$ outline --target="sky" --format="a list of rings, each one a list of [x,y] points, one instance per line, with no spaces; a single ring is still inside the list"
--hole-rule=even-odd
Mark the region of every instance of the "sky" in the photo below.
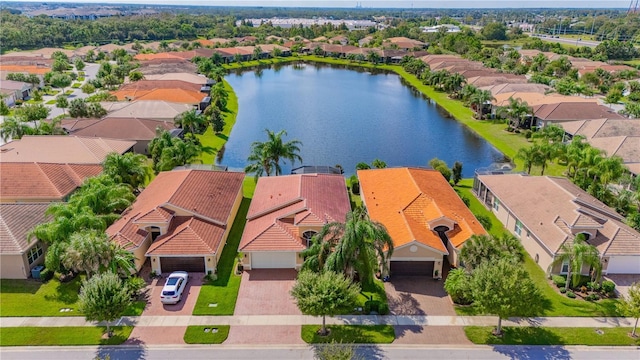
[[[111,4],[115,3],[161,5],[187,5],[230,6],[253,6],[276,7],[336,7],[351,8],[355,7],[357,2],[361,4],[363,8],[495,8],[629,8],[629,0],[536,0],[471,0],[439,1],[429,0],[423,1],[399,0],[395,1],[381,0],[358,1],[352,0],[242,0],[157,0],[153,1],[143,0],[55,0],[47,3],[57,2],[68,3],[96,3]],[[41,0],[22,0],[22,2],[44,2]]]

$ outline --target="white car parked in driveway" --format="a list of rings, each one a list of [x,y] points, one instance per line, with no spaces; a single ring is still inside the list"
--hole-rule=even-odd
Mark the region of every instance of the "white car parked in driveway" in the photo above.
[[[166,281],[161,293],[161,302],[164,304],[176,304],[181,300],[183,292],[186,287],[188,280],[188,273],[183,271],[177,271],[170,274]]]

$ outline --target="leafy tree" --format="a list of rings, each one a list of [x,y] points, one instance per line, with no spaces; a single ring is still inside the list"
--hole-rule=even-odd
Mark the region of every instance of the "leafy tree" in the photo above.
[[[450,271],[449,272],[444,284],[444,289],[451,297],[454,302],[458,304],[464,305],[472,303],[471,284],[471,275],[462,268],[457,268]]]
[[[10,113],[10,109],[9,108],[4,100],[0,98],[0,116],[5,116],[9,114]]]
[[[474,235],[468,240],[464,244],[460,252],[460,259],[463,263],[466,270],[472,272],[484,262],[494,262],[500,259],[506,259],[516,263],[521,263],[524,258],[524,251],[519,240],[510,234],[505,233],[500,236],[480,235]]]
[[[63,89],[71,85],[72,81],[71,77],[69,75],[61,73],[57,73],[53,75],[52,75],[49,81],[50,84],[54,87],[58,88]]]
[[[85,63],[82,61],[83,60],[79,58],[75,60],[75,66],[78,71],[83,71],[85,67]]]
[[[67,115],[66,114],[66,108],[70,107],[69,106],[69,103],[66,96],[62,95],[60,95],[56,97],[56,106],[59,108],[63,109],[63,114]]]
[[[95,92],[95,86],[90,83],[85,83],[81,88],[82,92],[86,94],[91,94]]]
[[[122,155],[118,153],[109,153],[103,163],[103,173],[116,182],[130,185],[134,189],[138,189],[151,174],[151,170],[147,163],[147,159],[144,155],[132,153],[126,153]]]
[[[111,336],[110,323],[123,315],[125,311],[131,304],[131,294],[129,289],[117,275],[110,272],[97,275],[85,281],[82,286],[79,296],[79,309],[85,316],[88,321],[105,321],[107,324],[107,330],[108,336]]]
[[[382,169],[387,167],[387,163],[379,159],[374,159],[373,163],[372,161],[372,166],[377,169]]]
[[[435,170],[439,171],[448,182],[451,177],[451,171],[448,167],[445,162],[437,158],[434,158],[429,161],[429,165]]]
[[[455,186],[456,185],[457,185],[462,178],[462,166],[463,166],[461,162],[456,161],[453,166],[451,170],[452,173],[451,178]]]
[[[76,98],[71,101],[69,105],[69,115],[73,118],[84,117],[88,117],[89,115],[88,109],[85,100],[80,98]]]
[[[296,299],[296,303],[301,312],[307,315],[318,316],[322,316],[322,326],[320,331],[320,335],[325,336],[329,334],[326,328],[326,316],[332,316],[344,313],[350,311],[355,305],[361,289],[359,285],[353,283],[342,274],[329,271],[319,273],[315,273],[310,271],[304,271],[299,274],[296,282],[291,291],[291,295]]]
[[[139,81],[144,79],[144,75],[142,72],[138,71],[133,71],[129,73],[129,79],[132,83],[133,82]]]
[[[72,234],[64,253],[61,258],[61,262],[64,268],[79,272],[86,272],[88,278],[95,274],[106,269],[109,265],[111,261],[111,249],[109,240],[104,232],[90,231],[76,232]]]
[[[52,71],[57,72],[62,72],[66,71],[69,67],[68,61],[60,59],[55,59],[52,65]]]
[[[637,337],[636,332],[637,327],[640,316],[640,282],[636,282],[631,285],[628,291],[628,296],[623,296],[618,305],[620,312],[626,316],[631,317],[636,319],[631,335],[633,337]]]
[[[507,30],[506,26],[502,23],[498,22],[493,22],[486,25],[482,28],[481,33],[485,39],[490,40],[506,40],[507,38],[506,32]]]
[[[356,208],[347,214],[345,222],[335,222],[325,225],[321,231],[314,236],[312,246],[304,252],[305,258],[303,268],[318,272],[325,270],[343,273],[353,280],[356,271],[364,288],[369,288],[373,283],[374,270],[379,268],[378,262],[382,267],[382,272],[387,273],[387,260],[393,254],[393,243],[383,224],[371,220],[363,208]]]
[[[515,158],[523,161],[523,165],[526,170],[527,174],[531,174],[531,169],[536,160],[535,158],[536,154],[535,149],[532,145],[528,147],[524,147],[520,148],[516,154]]]
[[[101,118],[107,114],[107,111],[103,108],[101,104],[97,102],[92,102],[88,104],[87,109],[88,116],[94,118]]]
[[[599,281],[602,265],[600,261],[599,251],[594,246],[589,244],[585,241],[584,234],[578,234],[573,240],[572,242],[565,242],[560,248],[559,252],[554,259],[551,266],[562,266],[563,263],[568,263],[567,279],[566,284],[567,289],[571,288],[572,280],[577,283],[580,272],[584,264],[589,265],[594,268],[594,272],[593,277],[595,281]]]
[[[502,319],[514,316],[535,315],[542,302],[542,295],[524,267],[506,259],[499,259],[495,261],[487,261],[481,264],[474,272],[471,278],[471,292],[475,306],[484,313],[498,316],[498,325],[494,334],[502,335]]]

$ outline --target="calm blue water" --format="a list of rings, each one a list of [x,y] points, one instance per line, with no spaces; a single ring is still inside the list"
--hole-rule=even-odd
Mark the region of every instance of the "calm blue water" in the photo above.
[[[389,167],[406,166],[427,166],[430,159],[436,157],[445,161],[451,167],[455,161],[462,161],[464,177],[472,177],[475,169],[503,159],[503,155],[484,140],[455,120],[447,118],[435,105],[411,88],[402,84],[400,77],[394,74],[375,74],[319,65],[285,65],[279,69],[267,69],[227,75],[227,79],[239,98],[238,118],[219,162],[233,169],[244,169],[252,141],[266,141],[265,128],[275,131],[286,130],[288,134],[285,140],[297,139],[303,143],[301,154],[304,165],[342,165],[347,175],[354,173],[356,164],[360,162],[371,163],[376,157],[386,162]],[[287,162],[283,167],[283,174],[289,173],[292,166]]]

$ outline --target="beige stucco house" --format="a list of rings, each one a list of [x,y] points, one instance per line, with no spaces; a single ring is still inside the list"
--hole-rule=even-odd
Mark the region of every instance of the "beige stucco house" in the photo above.
[[[0,278],[7,279],[25,279],[31,276],[31,271],[34,267],[43,263],[46,246],[37,239],[29,239],[28,233],[37,225],[48,221],[47,217],[45,213],[49,204],[45,203],[30,203],[14,204],[2,203],[0,206]]]

